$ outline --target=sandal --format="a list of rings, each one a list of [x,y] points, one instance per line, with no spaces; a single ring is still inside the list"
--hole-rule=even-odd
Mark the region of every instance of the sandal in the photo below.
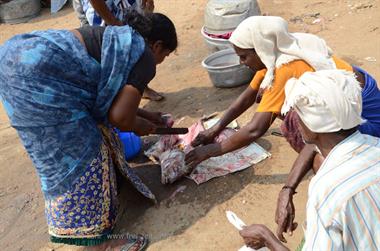
[[[120,251],[142,251],[146,248],[149,241],[148,239],[141,235],[138,235],[137,238],[129,237],[127,239],[127,243],[121,247]]]

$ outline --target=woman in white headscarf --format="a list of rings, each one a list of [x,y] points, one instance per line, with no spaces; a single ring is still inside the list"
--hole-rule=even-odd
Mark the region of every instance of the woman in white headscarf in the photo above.
[[[331,52],[324,40],[312,34],[298,33],[289,33],[286,21],[280,17],[270,16],[254,16],[246,19],[238,26],[231,36],[230,40],[242,64],[246,65],[257,72],[249,86],[229,108],[218,123],[210,129],[199,134],[193,142],[194,147],[199,146],[187,155],[187,164],[195,166],[207,158],[221,155],[246,146],[262,136],[280,113],[285,97],[284,88],[286,81],[293,77],[299,78],[304,72],[317,70],[338,68],[353,71],[352,67],[346,62],[331,56]],[[219,144],[211,144],[216,136],[230,123],[255,103],[256,99],[261,99],[255,114],[250,122],[231,137]],[[262,98],[258,96],[259,90],[263,93]]]
[[[245,146],[251,143],[263,135],[271,125],[277,116],[281,116],[281,111],[285,98],[284,86],[290,78],[299,78],[306,72],[311,72],[320,70],[339,69],[355,72],[363,87],[366,82],[377,83],[366,72],[349,64],[344,61],[333,56],[331,50],[323,39],[311,34],[301,33],[289,33],[287,23],[282,17],[268,16],[254,16],[246,19],[236,28],[230,39],[241,62],[257,72],[248,87],[229,108],[218,123],[210,129],[200,133],[193,142],[193,146],[198,147],[186,155],[187,164],[195,166],[207,158],[218,156]],[[232,121],[254,104],[258,98],[260,103],[251,121],[231,137],[220,143],[213,143],[215,137]],[[299,152],[303,149],[304,145],[297,128],[298,124],[293,112],[290,112],[286,118],[282,129],[284,135],[295,150]],[[380,102],[372,100],[363,108],[363,116],[369,121],[376,122],[373,128],[363,128],[362,132],[371,134],[379,130],[373,130],[380,127],[380,116],[365,116],[366,109],[374,106],[380,109]],[[378,95],[379,91],[376,86],[370,96]],[[262,97],[258,97],[259,92],[263,93]]]
[[[290,78],[299,78],[306,72],[334,69],[340,69],[354,72],[363,89],[363,106],[362,117],[368,121],[360,126],[359,130],[363,133],[380,137],[380,92],[374,79],[362,69],[350,65],[344,61],[333,56],[331,50],[326,44],[324,40],[312,34],[298,33],[289,33],[286,21],[280,17],[268,16],[254,16],[243,21],[232,34],[230,40],[242,63],[257,71],[250,85],[229,108],[218,123],[210,129],[200,133],[194,141],[192,146],[198,146],[186,156],[187,164],[195,166],[207,158],[218,156],[236,150],[249,144],[264,135],[277,116],[285,120],[281,127],[283,134],[290,144],[296,151],[301,153],[290,174],[287,182],[280,194],[286,194],[285,199],[279,202],[280,208],[276,215],[276,221],[280,225],[278,235],[282,237],[282,232],[291,232],[295,225],[293,223],[294,216],[292,204],[292,196],[301,179],[311,168],[316,154],[313,147],[306,147],[298,129],[299,118],[295,112],[291,111],[286,114],[285,118],[281,117],[281,109],[285,100],[285,85]],[[260,102],[251,121],[232,136],[221,143],[213,143],[215,138],[228,124],[239,116],[257,101]],[[260,89],[263,93],[262,97],[258,97]]]

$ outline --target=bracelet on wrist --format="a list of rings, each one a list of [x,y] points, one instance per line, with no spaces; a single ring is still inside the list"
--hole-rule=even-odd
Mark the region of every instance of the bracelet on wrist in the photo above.
[[[296,189],[295,188],[291,186],[285,186],[287,185],[283,186],[281,190],[283,190],[287,189],[292,191],[292,194],[297,194]]]

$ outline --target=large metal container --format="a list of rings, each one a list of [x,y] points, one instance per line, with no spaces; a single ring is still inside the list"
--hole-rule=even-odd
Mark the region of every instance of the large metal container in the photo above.
[[[202,35],[204,39],[208,49],[210,53],[213,53],[221,50],[228,49],[232,48],[232,44],[230,43],[228,39],[213,38],[209,36],[205,33],[204,27],[202,27],[201,32]]]
[[[41,7],[40,0],[11,0],[11,1],[4,3],[0,4],[0,23],[10,23],[15,24],[25,22],[38,15],[39,15]]]
[[[210,78],[212,82],[215,87],[226,88],[235,87],[249,83],[252,79],[255,72],[244,65],[240,64],[239,58],[233,49],[226,49],[214,53],[209,56],[202,62],[202,66],[207,70]]]
[[[215,34],[223,34],[232,31],[245,19],[251,16],[260,15],[261,13],[257,0],[209,0],[206,6],[205,13],[205,29],[208,33]]]

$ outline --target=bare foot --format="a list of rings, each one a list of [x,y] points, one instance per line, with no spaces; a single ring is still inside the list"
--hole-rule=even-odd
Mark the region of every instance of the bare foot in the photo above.
[[[143,94],[143,98],[148,99],[154,101],[160,101],[164,99],[164,96],[160,94],[152,89],[148,87],[147,87],[144,92]]]

